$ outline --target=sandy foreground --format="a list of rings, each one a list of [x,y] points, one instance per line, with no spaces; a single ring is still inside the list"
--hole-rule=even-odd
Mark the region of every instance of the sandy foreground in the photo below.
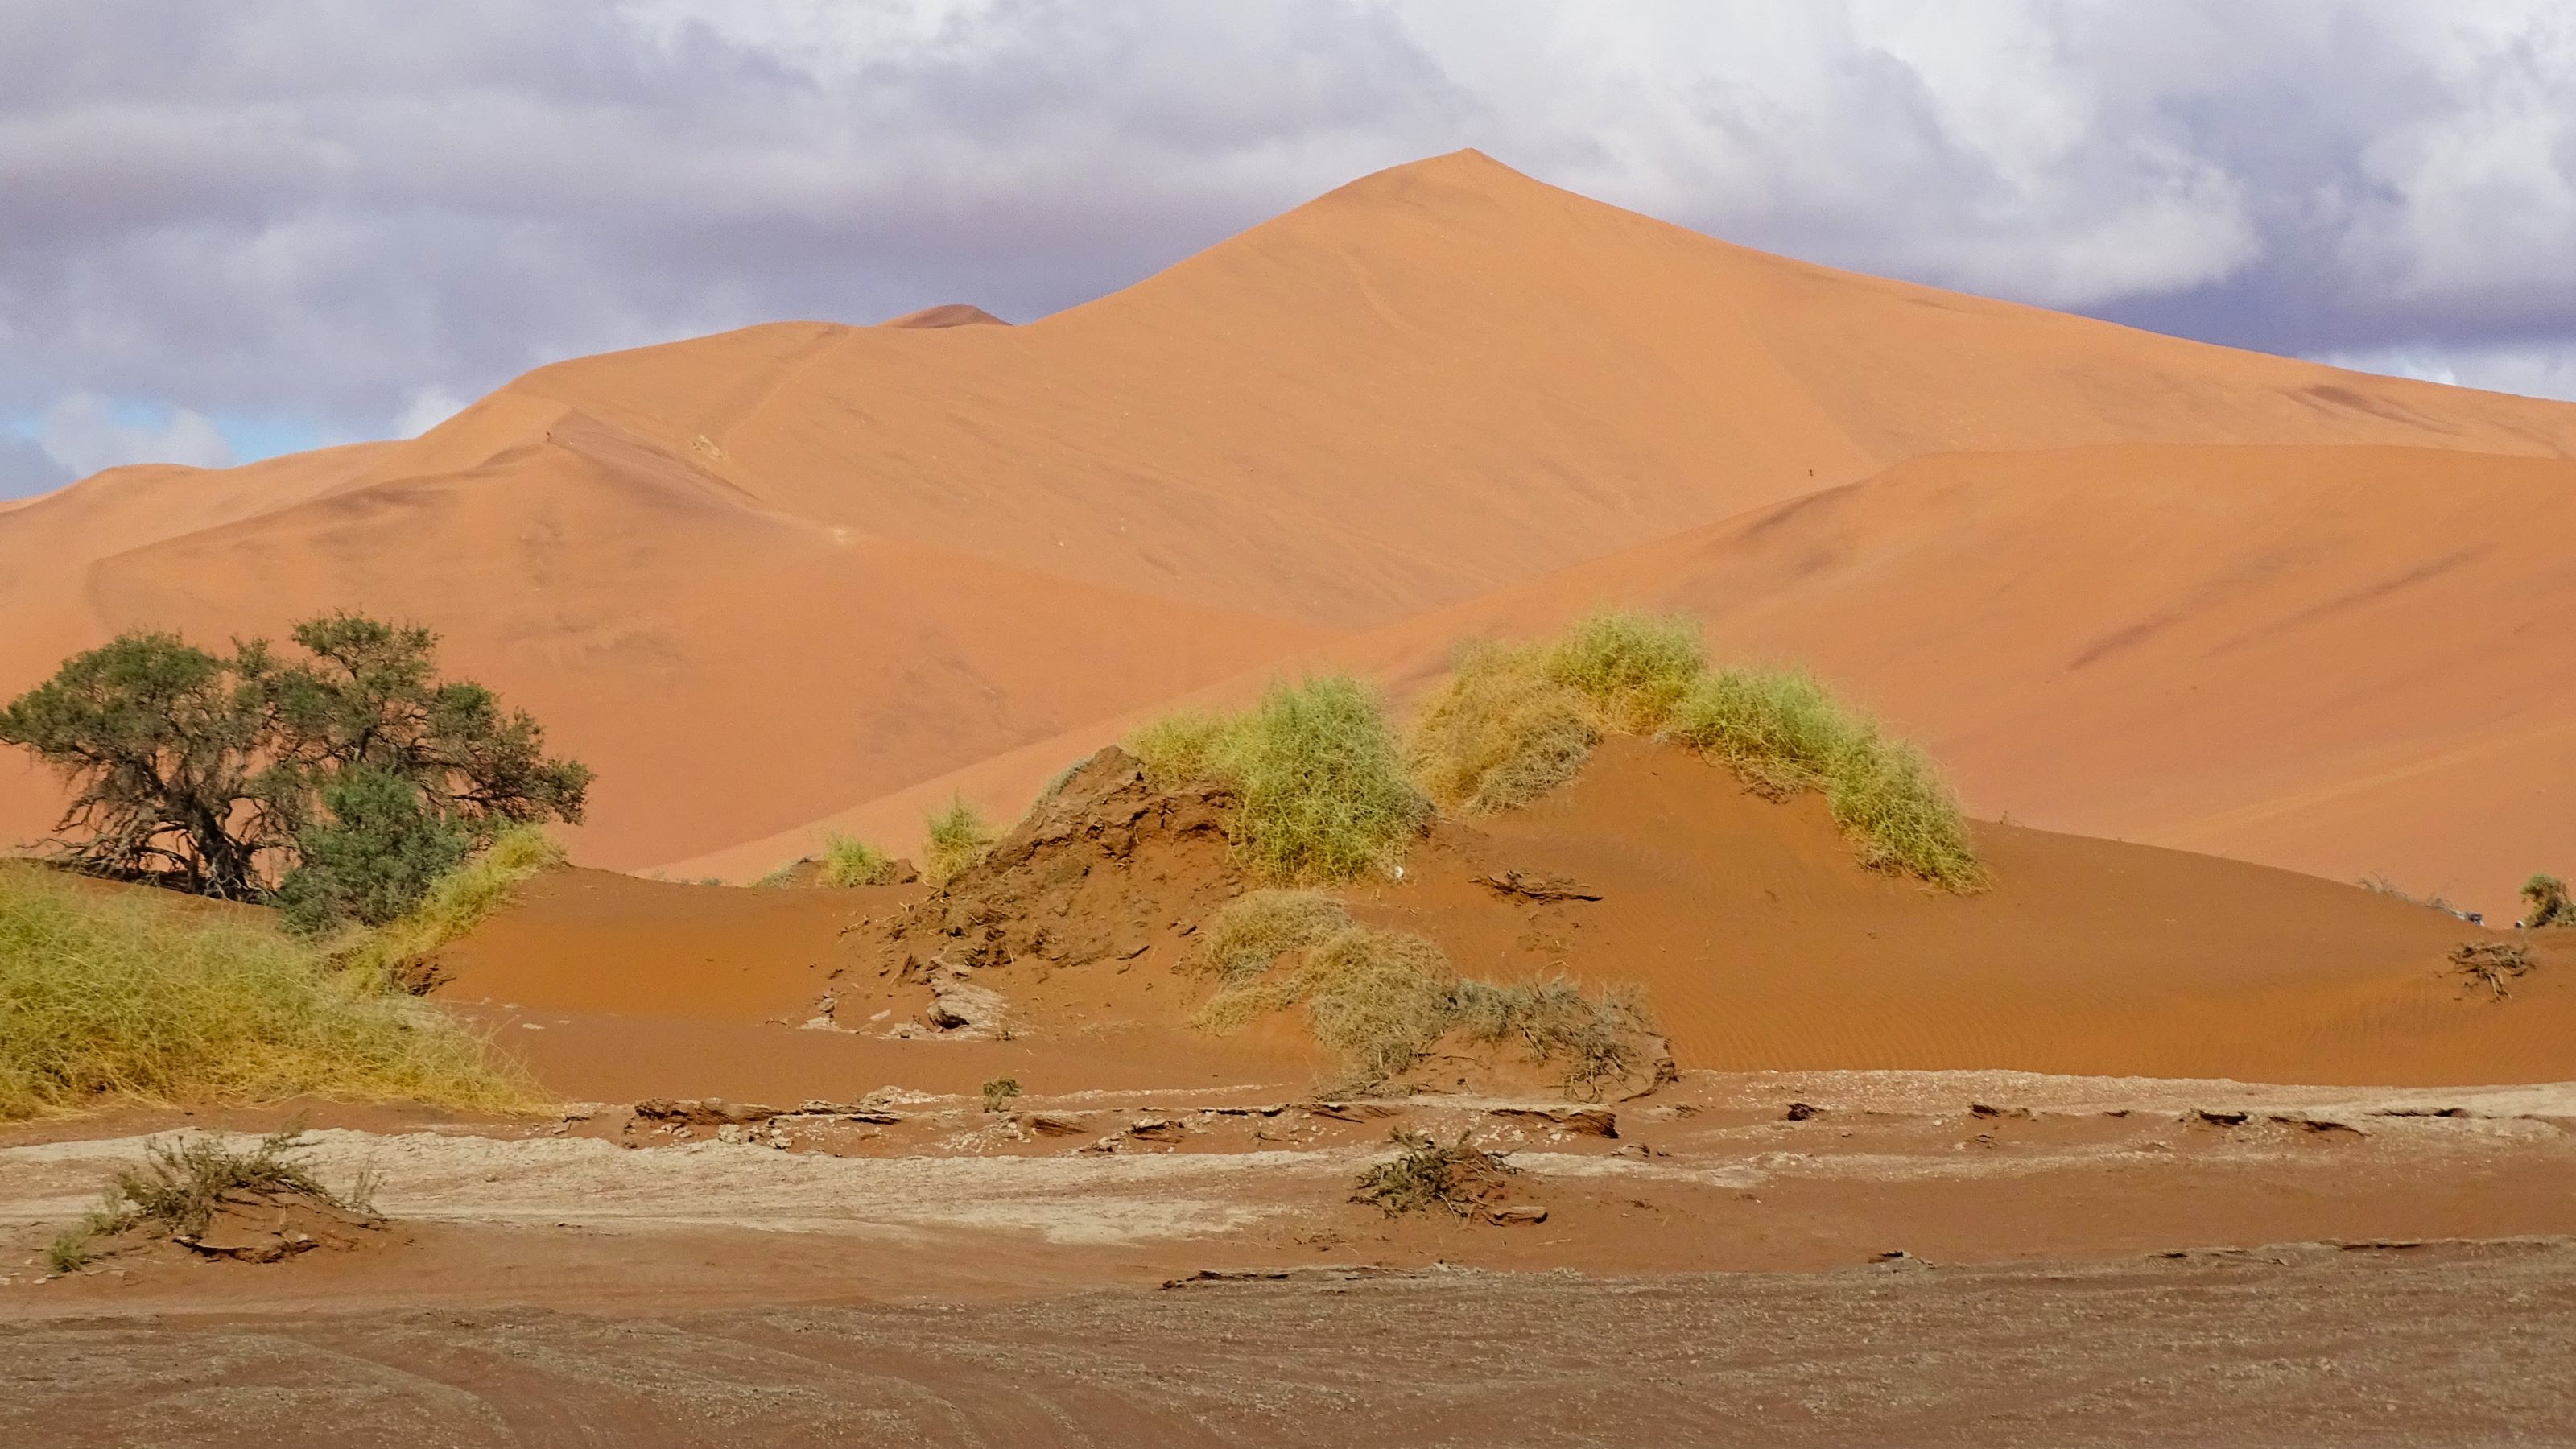
[[[1998,1073],[1706,1074],[1606,1109],[1472,1098],[1338,1104],[1244,1088],[1024,1098],[1002,1112],[926,1094],[711,1126],[612,1106],[536,1124],[378,1122],[313,1130],[309,1158],[327,1183],[372,1171],[390,1226],[364,1245],[255,1266],[141,1249],[47,1282],[34,1251],[161,1122],[21,1130],[0,1153],[0,1327],[20,1390],[0,1406],[0,1431],[17,1443],[737,1443],[1337,1443],[2525,1443],[2576,1437],[2576,1397],[2554,1367],[2576,1340],[2576,1085],[2387,1091]],[[1518,1225],[1387,1217],[1345,1198],[1397,1126],[1510,1150],[1509,1202],[1546,1215]]]

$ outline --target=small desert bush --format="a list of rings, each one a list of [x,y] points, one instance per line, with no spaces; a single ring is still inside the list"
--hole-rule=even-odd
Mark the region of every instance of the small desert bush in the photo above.
[[[142,1163],[119,1170],[98,1205],[54,1239],[47,1257],[55,1272],[72,1271],[95,1257],[95,1241],[140,1225],[169,1236],[192,1238],[205,1233],[225,1199],[299,1197],[320,1205],[373,1217],[369,1182],[363,1174],[347,1193],[331,1192],[290,1155],[303,1145],[297,1128],[266,1135],[248,1152],[234,1150],[214,1136],[187,1137],[174,1142],[146,1141]]]
[[[982,858],[995,840],[995,834],[980,812],[958,796],[947,807],[926,816],[923,876],[932,887],[944,886]]]
[[[514,889],[531,878],[567,864],[566,850],[540,827],[522,824],[504,829],[485,847],[434,881],[413,910],[378,929],[336,943],[332,950],[353,975],[371,984],[416,991],[429,985],[429,962],[438,949],[470,932],[509,899]]]
[[[999,1113],[1009,1101],[1022,1095],[1022,1087],[1015,1077],[1004,1076],[986,1080],[980,1088],[985,1113]]]
[[[1658,616],[1613,611],[1594,614],[1574,624],[1544,652],[1546,674],[1589,700],[1605,727],[1627,733],[1651,735],[1663,727],[1671,712],[1705,672],[1699,625],[1687,616]]]
[[[1314,1038],[1338,1058],[1348,1089],[1371,1090],[1398,1076],[1452,1030],[1481,1041],[1520,1040],[1535,1062],[1565,1062],[1568,1092],[1593,1091],[1642,1064],[1642,1044],[1652,1025],[1632,992],[1589,999],[1564,980],[1510,987],[1460,978],[1437,944],[1417,934],[1356,923],[1340,902],[1318,892],[1273,890],[1252,892],[1211,917],[1196,961],[1224,982],[1192,1020],[1200,1029],[1227,1034],[1272,1011],[1303,1006]]]
[[[1237,796],[1231,829],[1238,854],[1258,877],[1280,882],[1330,882],[1350,879],[1391,865],[1423,824],[1427,804],[1407,775],[1395,736],[1376,691],[1349,676],[1321,676],[1271,687],[1253,708],[1233,718],[1189,713],[1168,717],[1135,733],[1128,746],[1143,762],[1149,781],[1164,789],[1201,780],[1223,784]]]
[[[756,889],[775,889],[788,887],[794,884],[799,877],[800,871],[808,862],[807,858],[801,857],[776,867],[752,881],[752,887]]]
[[[2576,927],[2576,902],[2570,902],[2566,883],[2558,877],[2536,873],[2522,887],[2520,895],[2527,908],[2524,923],[2527,927]]]
[[[1844,705],[1803,672],[1737,668],[1707,673],[1672,709],[1666,732],[1730,766],[1755,789],[1777,797],[1808,789],[1822,790],[1833,818],[1872,868],[1909,873],[1944,889],[1967,892],[1982,887],[1986,877],[1954,795],[1929,759],[1912,744],[1884,736],[1875,720]]]
[[[1464,1133],[1453,1143],[1443,1144],[1426,1134],[1397,1128],[1390,1135],[1399,1152],[1387,1162],[1372,1165],[1359,1175],[1351,1202],[1380,1208],[1388,1217],[1439,1208],[1463,1218],[1474,1217],[1502,1193],[1505,1178],[1519,1172],[1508,1163],[1506,1154],[1475,1148]]]
[[[1407,747],[1407,764],[1431,801],[1454,814],[1471,815],[1521,807],[1579,773],[1602,733],[1588,696],[1553,675],[1547,650],[1479,642],[1464,649],[1449,680],[1427,700],[1416,719]]]
[[[440,1012],[333,967],[316,950],[259,921],[228,919],[181,901],[80,886],[32,867],[0,868],[0,1119],[88,1106],[112,1095],[163,1103],[310,1095],[353,1099],[416,1100],[487,1110],[531,1106],[535,1094],[524,1076],[489,1059],[483,1042]]]
[[[885,852],[851,835],[835,832],[826,835],[817,864],[816,882],[823,887],[844,888],[884,884],[892,878],[894,862]]]

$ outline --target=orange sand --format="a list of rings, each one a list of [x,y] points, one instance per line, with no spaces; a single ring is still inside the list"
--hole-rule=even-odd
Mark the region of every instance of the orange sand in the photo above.
[[[1419,662],[1463,624],[1550,613],[1630,590],[1702,610],[1720,643],[1811,658],[1950,756],[1976,805],[2055,826],[2209,848],[2337,875],[2377,868],[2499,911],[2509,878],[2571,858],[2564,719],[2566,578],[2538,557],[2559,524],[2576,409],[2216,348],[1767,256],[1582,199],[1465,152],[1367,177],[1107,298],[1017,327],[942,307],[877,328],[789,322],[539,368],[426,435],[211,472],[119,469],[0,515],[0,692],[40,680],[65,653],[141,625],[218,639],[343,605],[419,620],[444,633],[448,667],[496,686],[602,773],[580,857],[619,869],[718,857],[752,872],[811,842],[810,821],[856,812],[901,850],[924,800],[964,787],[1001,814],[1120,719],[1308,657]],[[53,786],[14,758],[0,768],[0,838],[27,839],[49,823]]]

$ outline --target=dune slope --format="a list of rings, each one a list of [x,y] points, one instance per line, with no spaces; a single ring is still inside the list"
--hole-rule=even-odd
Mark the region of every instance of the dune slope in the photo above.
[[[0,516],[0,575],[14,629],[0,641],[0,692],[25,688],[69,651],[144,625],[218,638],[349,605],[439,628],[451,663],[532,708],[602,776],[581,857],[621,868],[692,858],[909,791],[1188,691],[1607,558],[1688,544],[1699,532],[1948,453],[2160,443],[2385,447],[2550,459],[2576,452],[2576,409],[2256,356],[1770,257],[1571,195],[1466,151],[1367,177],[1101,300],[1017,327],[951,306],[872,328],[799,321],[541,367],[417,439],[156,482],[231,503],[181,509],[104,508],[129,481],[106,475]],[[2270,781],[2260,760],[2192,758],[2215,783],[2181,804],[2173,782],[2140,777],[2140,801],[2068,794],[2083,759],[1989,785],[2027,716],[1951,718],[1888,687],[1889,708],[1967,750],[1962,770],[1984,798],[2096,829],[2203,829],[2206,843],[2288,859],[2341,819],[2313,809],[2230,826],[2227,815],[2387,770],[2386,757],[2472,747],[2450,714],[2370,714],[2371,736],[2298,781]],[[1950,582],[1923,609],[1964,623],[1941,641],[1965,675],[1986,668],[1982,585]],[[45,825],[51,790],[14,762],[0,778],[0,837],[23,840]],[[2378,864],[2392,870],[2451,856],[2429,835]],[[2493,619],[2459,613],[2443,629],[2492,633]]]

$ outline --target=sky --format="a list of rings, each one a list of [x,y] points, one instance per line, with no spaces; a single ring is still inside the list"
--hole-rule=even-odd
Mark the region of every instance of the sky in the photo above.
[[[535,364],[791,316],[863,323],[956,300],[1023,322],[1121,286],[1369,170],[1472,145],[1540,179],[1732,240],[1829,264],[2046,305],[2227,344],[2532,395],[2576,398],[2576,13],[2564,0],[1622,0],[462,0],[366,6],[319,0],[8,0],[0,5],[0,498],[39,492],[119,462],[230,463],[330,442],[414,434]]]

